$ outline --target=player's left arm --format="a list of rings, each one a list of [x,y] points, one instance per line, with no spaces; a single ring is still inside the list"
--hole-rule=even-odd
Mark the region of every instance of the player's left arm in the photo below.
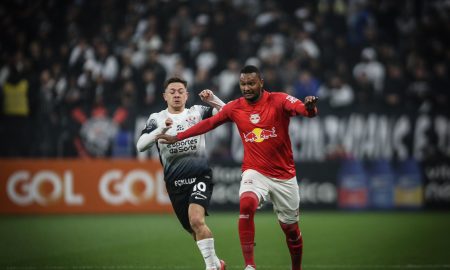
[[[208,89],[205,89],[199,93],[199,95],[202,101],[206,103],[213,108],[212,113],[212,115],[215,115],[218,111],[222,110],[221,109],[225,104],[222,100],[215,95],[214,95],[213,91],[212,91]],[[208,117],[204,117],[203,119],[207,118]]]
[[[173,124],[173,120],[169,118],[168,117],[165,121],[165,127],[158,127],[156,119],[154,117],[155,114],[152,114],[146,124],[146,125],[142,131],[141,135],[138,140],[136,146],[138,151],[141,152],[145,151],[151,147],[153,146],[153,145],[156,141],[156,136],[159,134],[164,134],[168,131],[167,130],[171,128]]]
[[[305,101],[303,102],[300,100],[294,97],[287,94],[285,94],[284,97],[283,103],[283,108],[287,111],[289,115],[293,116],[297,115],[301,115],[307,117],[314,117],[318,114],[318,110],[316,104],[318,100],[318,97],[314,96],[309,96],[305,97]]]

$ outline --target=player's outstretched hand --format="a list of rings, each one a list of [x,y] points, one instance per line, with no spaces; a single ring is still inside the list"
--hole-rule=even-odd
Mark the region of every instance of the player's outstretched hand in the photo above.
[[[307,96],[306,98],[305,96],[305,101],[304,103],[307,110],[314,110],[314,109],[319,98],[316,96]]]
[[[205,90],[202,90],[199,94],[200,97],[203,102],[204,102],[208,101],[212,99],[214,95],[212,91],[208,89],[203,89]]]
[[[155,136],[157,141],[161,140],[160,142],[164,144],[172,144],[178,141],[178,138],[175,136],[173,136],[165,134],[160,134]]]

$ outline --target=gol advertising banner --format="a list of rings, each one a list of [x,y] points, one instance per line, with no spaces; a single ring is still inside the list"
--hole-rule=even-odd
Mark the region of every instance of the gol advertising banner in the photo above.
[[[59,213],[112,213],[149,212],[154,213],[171,212],[172,208],[165,187],[162,169],[160,163],[154,160],[139,161],[135,160],[23,160],[0,160],[0,214],[36,214]]]

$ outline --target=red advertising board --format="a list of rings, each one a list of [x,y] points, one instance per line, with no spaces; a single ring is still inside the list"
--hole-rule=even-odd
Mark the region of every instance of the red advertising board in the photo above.
[[[154,213],[171,212],[172,208],[165,187],[162,168],[159,161],[153,160],[140,161],[136,160],[119,160],[103,159],[81,160],[76,159],[70,160],[29,160],[19,159],[15,160],[0,160],[0,214],[31,214],[64,213]]]

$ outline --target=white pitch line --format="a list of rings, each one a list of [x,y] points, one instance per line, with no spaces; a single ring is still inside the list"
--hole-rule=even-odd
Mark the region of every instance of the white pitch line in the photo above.
[[[36,270],[40,269],[55,270],[92,270],[96,269],[103,270],[126,270],[137,269],[158,270],[162,270],[166,269],[171,270],[180,270],[193,269],[192,266],[168,266],[124,265],[112,265],[96,266],[92,265],[64,266],[54,266],[50,265],[46,266],[14,266],[10,265],[5,268],[7,270]],[[450,269],[450,264],[404,264],[382,265],[369,265],[335,264],[306,264],[302,266],[304,270],[313,269]],[[291,265],[258,265],[258,269],[270,269],[276,270],[289,269]],[[243,265],[228,265],[226,269],[242,269]]]
[[[406,264],[384,265],[311,265],[305,264],[307,265],[303,265],[303,268],[307,269],[311,268],[324,269],[450,269],[450,264]]]

